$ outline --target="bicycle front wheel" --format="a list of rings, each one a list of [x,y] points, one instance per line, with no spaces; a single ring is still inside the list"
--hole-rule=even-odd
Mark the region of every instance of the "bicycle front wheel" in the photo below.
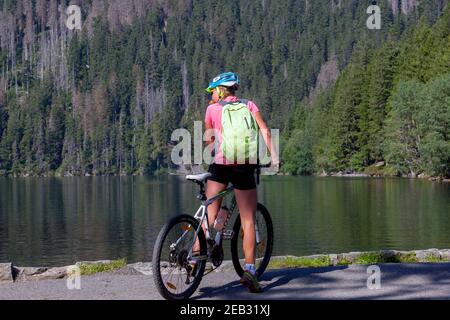
[[[273,246],[273,236],[274,238],[272,221],[268,211],[262,204],[258,203],[256,212],[255,223],[256,238],[255,259],[256,275],[257,273],[258,278],[263,274],[269,263],[271,257]],[[231,252],[233,265],[239,277],[243,276],[244,270],[244,264],[245,258],[243,250],[243,245],[244,233],[241,227],[241,221],[240,217],[237,217],[233,229],[234,234],[231,240]]]
[[[188,299],[197,289],[202,279],[206,264],[207,247],[203,229],[199,229],[198,238],[195,233],[200,223],[194,217],[187,215],[180,215],[170,220],[161,230],[158,236],[154,247],[152,263],[153,279],[159,293],[165,298],[169,300],[181,300]],[[196,263],[188,257],[196,240],[198,248]]]

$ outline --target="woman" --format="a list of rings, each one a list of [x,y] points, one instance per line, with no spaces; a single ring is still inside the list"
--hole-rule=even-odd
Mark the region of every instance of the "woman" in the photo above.
[[[243,248],[245,259],[244,273],[241,279],[241,283],[249,288],[250,292],[261,292],[262,290],[255,273],[255,247],[256,243],[255,230],[255,218],[257,203],[257,193],[254,173],[255,165],[245,164],[236,164],[228,162],[222,153],[221,147],[219,147],[214,157],[214,163],[210,165],[209,171],[212,175],[208,180],[206,190],[206,197],[210,198],[226,188],[230,181],[235,188],[235,195],[240,214],[241,222],[244,234],[243,244]],[[206,130],[210,129],[214,129],[218,136],[220,146],[223,104],[221,101],[228,102],[235,102],[239,100],[235,95],[240,83],[237,74],[230,72],[226,72],[221,74],[210,83],[206,91],[213,96],[206,112],[205,121]],[[271,153],[272,165],[278,165],[279,161],[273,147],[269,131],[257,106],[252,101],[248,101],[247,106],[252,114],[258,125],[260,130],[265,133],[263,137]],[[214,222],[221,206],[221,199],[211,204],[208,208],[209,221]],[[215,143],[211,139],[208,143]]]

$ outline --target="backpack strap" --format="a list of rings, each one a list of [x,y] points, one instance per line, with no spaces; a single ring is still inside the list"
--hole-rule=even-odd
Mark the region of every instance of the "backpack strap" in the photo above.
[[[240,103],[242,103],[248,106],[248,104],[249,100],[247,99],[238,99],[237,101],[231,102],[224,101],[222,100],[218,102],[220,105],[225,106],[229,104]]]

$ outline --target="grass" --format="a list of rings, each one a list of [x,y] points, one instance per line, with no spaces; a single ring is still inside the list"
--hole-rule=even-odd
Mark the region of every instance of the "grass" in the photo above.
[[[418,263],[419,261],[414,252],[403,253],[399,253],[391,255],[387,255],[380,252],[366,252],[357,257],[355,260],[351,261],[343,257],[340,257],[337,262],[337,266],[345,266],[353,264],[367,265],[371,265],[383,263]],[[307,257],[288,257],[276,259],[271,261],[268,267],[272,269],[289,268],[319,267],[326,267],[332,265],[331,259],[327,256],[315,257],[311,258]],[[439,262],[445,262],[435,255],[430,255],[425,258],[426,262],[434,263]]]
[[[416,253],[406,253],[408,254],[401,255],[398,260],[399,263],[418,263],[419,261],[415,254]]]
[[[356,264],[369,265],[373,264],[382,263],[386,260],[381,253],[377,252],[368,252],[362,254],[357,258],[355,259],[354,263]]]
[[[81,271],[81,275],[90,275],[102,272],[106,272],[122,268],[126,266],[127,265],[125,257],[124,259],[114,260],[109,263],[87,264],[81,264],[80,267]]]
[[[425,261],[429,263],[435,263],[444,262],[439,258],[441,257],[433,255],[429,255],[425,257]]]
[[[369,253],[364,253],[353,262],[356,264],[363,264],[363,265],[383,263],[418,263],[419,261],[414,252],[413,253],[400,254],[389,256],[385,256],[379,252],[367,252]]]
[[[326,267],[331,265],[331,261],[329,257],[306,258],[302,257],[286,257],[281,259],[277,259],[270,262],[268,268],[271,269],[289,268],[310,267]]]
[[[338,266],[344,266],[352,264],[350,263],[352,262],[344,258],[340,259],[339,259],[337,263]]]

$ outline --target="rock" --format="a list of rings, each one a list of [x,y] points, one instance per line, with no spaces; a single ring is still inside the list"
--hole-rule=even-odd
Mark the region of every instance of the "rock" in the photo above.
[[[383,167],[385,164],[385,162],[383,161],[379,161],[381,162],[377,162],[374,166],[377,168]]]
[[[41,267],[14,267],[17,277],[30,277],[38,275],[43,273],[47,271],[48,269],[49,268]]]
[[[343,259],[353,263],[356,259],[362,255],[362,252],[352,252],[348,253],[343,253],[342,256]]]
[[[61,279],[67,276],[68,272],[67,273],[68,267],[69,266],[65,267],[58,267],[49,269],[49,270],[40,276],[40,279]]]
[[[448,249],[444,249],[446,250],[440,250],[439,252],[441,259],[441,260],[446,261],[450,261],[450,250]]]
[[[336,254],[329,254],[329,258],[331,263],[331,265],[336,266],[338,265],[338,260],[339,262],[338,255]]]
[[[67,276],[67,267],[46,268],[44,267],[37,268],[29,267],[14,267],[16,275],[15,281],[31,281],[53,279],[59,279],[63,278]]]
[[[426,250],[419,250],[415,251],[416,255],[417,258],[419,262],[430,262],[430,260],[439,260],[440,258],[440,253],[438,249],[430,249]]]
[[[450,179],[443,179],[442,182],[449,183],[450,183]]]
[[[422,173],[417,176],[417,177],[421,179],[425,179],[430,177],[424,173]]]
[[[318,175],[321,177],[325,177],[329,175],[324,171],[326,170],[322,170],[322,172]]]
[[[394,250],[382,250],[381,252],[382,258],[386,261],[392,260],[401,255],[401,252]]]
[[[152,273],[152,263],[149,263],[140,262],[136,263],[127,265],[129,267],[144,275],[151,275]]]
[[[12,263],[0,263],[0,282],[12,282],[14,281],[13,274],[13,268]]]

